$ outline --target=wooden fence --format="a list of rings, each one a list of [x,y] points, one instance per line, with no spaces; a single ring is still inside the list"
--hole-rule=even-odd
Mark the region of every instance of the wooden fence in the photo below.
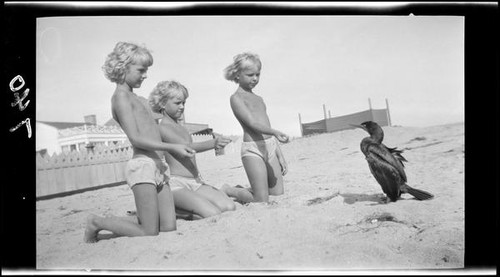
[[[99,145],[85,151],[73,151],[67,154],[63,153],[51,156],[47,155],[36,154],[36,198],[39,200],[60,196],[106,187],[123,184],[126,182],[125,170],[126,164],[133,154],[129,141],[110,146]],[[212,139],[212,135],[193,135],[193,141],[198,142]],[[208,151],[200,155],[215,155],[214,151]]]
[[[108,147],[96,147],[92,150],[79,152],[73,151],[67,154],[62,153],[58,155],[48,156],[50,155],[41,156],[38,152],[36,159],[36,195],[37,199],[41,199],[58,195],[98,188],[102,186],[109,186],[123,183],[125,180],[125,168],[127,161],[132,157],[132,150],[129,144],[123,143]]]

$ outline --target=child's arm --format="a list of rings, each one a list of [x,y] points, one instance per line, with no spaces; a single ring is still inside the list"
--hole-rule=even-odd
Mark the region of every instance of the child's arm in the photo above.
[[[276,151],[277,157],[279,162],[281,166],[282,175],[285,176],[288,171],[288,166],[283,154],[278,144]]]
[[[169,124],[160,124],[159,126],[162,139],[165,142],[172,142],[181,143],[186,145],[196,151],[196,153],[204,152],[209,150],[223,147],[228,144],[231,140],[227,138],[221,137],[217,137],[213,139],[200,142],[179,141],[184,136],[181,134],[176,134],[178,131]],[[185,132],[188,133],[187,129],[185,129]]]
[[[201,142],[194,142],[187,145],[192,148],[198,153],[207,151],[215,148],[215,139],[210,139],[212,140],[209,140]]]
[[[188,146],[192,148],[197,152],[202,152],[214,149],[224,148],[227,144],[231,142],[231,139],[225,137],[219,136],[213,139],[201,142],[195,142],[188,145]]]
[[[133,115],[131,104],[129,102],[124,96],[117,95],[117,96],[113,98],[113,112],[118,119],[121,127],[127,136],[133,147],[154,151],[166,151],[176,153],[184,157],[194,157],[194,150],[184,145],[159,142],[153,140],[146,136],[141,135],[138,131],[137,123]]]
[[[273,129],[266,125],[256,120],[251,112],[243,102],[240,98],[232,96],[230,101],[231,107],[236,118],[246,126],[257,132],[264,134],[271,135],[275,136],[280,142],[288,142],[288,136],[280,131]]]

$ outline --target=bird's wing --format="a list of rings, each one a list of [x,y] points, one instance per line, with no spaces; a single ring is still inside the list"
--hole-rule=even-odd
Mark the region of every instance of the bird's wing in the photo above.
[[[400,150],[395,147],[391,148],[384,145],[395,158],[399,161],[400,161],[402,166],[404,167],[404,163],[402,162],[409,162],[402,156],[403,150]]]
[[[392,201],[396,201],[400,195],[400,189],[404,182],[401,175],[396,168],[382,159],[376,155],[368,155],[367,159],[371,173],[380,185],[383,191]]]
[[[391,153],[389,149],[382,144],[372,144],[367,147],[367,151],[371,157],[372,156],[375,159],[379,160],[380,163],[385,163],[394,168],[395,168],[402,178],[406,183],[407,179],[404,169],[403,163]]]

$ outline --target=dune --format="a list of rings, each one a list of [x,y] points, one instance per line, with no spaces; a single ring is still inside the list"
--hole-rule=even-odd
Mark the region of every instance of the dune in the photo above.
[[[177,230],[152,237],[116,237],[103,232],[98,243],[90,244],[82,242],[86,216],[90,213],[101,215],[127,216],[127,211],[135,211],[133,195],[127,184],[53,199],[36,201],[36,268],[42,270],[159,270],[163,272],[234,271],[266,272],[380,270],[429,270],[460,269],[464,268],[464,227],[465,223],[464,204],[464,123],[429,127],[384,127],[386,145],[402,149],[407,160],[406,169],[408,185],[434,193],[435,197],[427,201],[419,201],[405,193],[400,201],[381,204],[382,190],[371,174],[365,159],[359,148],[359,141],[368,134],[358,129],[298,138],[281,146],[289,167],[285,180],[285,195],[271,197],[270,203],[237,204],[237,209],[211,218],[191,221],[177,220]],[[212,150],[198,155],[198,164],[205,179],[219,189],[223,184],[249,186],[238,151],[226,151],[225,155],[215,156]]]

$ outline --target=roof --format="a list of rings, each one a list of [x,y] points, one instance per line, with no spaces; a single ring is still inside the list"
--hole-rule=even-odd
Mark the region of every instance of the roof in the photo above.
[[[120,127],[120,126],[117,121],[113,118],[109,119],[104,125],[105,126],[116,126]]]
[[[190,134],[212,134],[212,129],[208,127],[208,124],[187,123],[186,123],[185,122],[184,127],[188,130]]]
[[[86,125],[91,125],[91,124],[83,122],[56,122],[40,121],[36,121],[40,123],[41,123],[54,127],[59,130],[64,129],[70,128],[83,126]]]
[[[95,125],[91,125],[89,126],[82,126],[70,128],[62,129],[64,130],[59,130],[59,136],[62,137],[69,137],[82,134],[106,134],[110,135],[112,134],[116,135],[119,134],[124,134],[123,130],[119,127],[115,126],[105,126]]]

